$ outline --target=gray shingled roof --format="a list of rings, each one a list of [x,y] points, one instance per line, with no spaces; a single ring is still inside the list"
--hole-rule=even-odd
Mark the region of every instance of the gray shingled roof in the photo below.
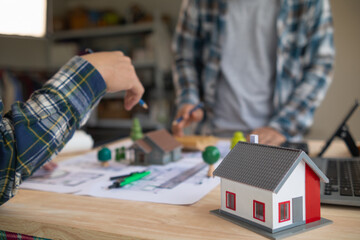
[[[301,160],[305,161],[319,177],[322,181],[327,182],[327,178],[309,157],[303,151],[294,149],[286,148],[243,142],[239,142],[224,159],[214,172],[214,175],[263,189],[277,193],[295,168]]]

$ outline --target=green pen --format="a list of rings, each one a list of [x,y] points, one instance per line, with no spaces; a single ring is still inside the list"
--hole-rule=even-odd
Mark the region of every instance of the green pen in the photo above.
[[[108,187],[109,189],[116,188],[120,188],[126,185],[141,179],[150,174],[152,172],[148,171],[144,171],[144,172],[135,173],[125,178],[121,179],[118,179],[120,180],[113,183],[113,184]]]

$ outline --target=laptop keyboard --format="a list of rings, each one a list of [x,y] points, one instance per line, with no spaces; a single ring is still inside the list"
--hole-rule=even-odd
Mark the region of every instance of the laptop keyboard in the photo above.
[[[360,197],[360,162],[353,161],[330,160],[328,163],[327,173],[326,174],[329,179],[329,183],[325,184],[324,195],[330,195],[334,192],[338,192],[342,196],[355,196]]]

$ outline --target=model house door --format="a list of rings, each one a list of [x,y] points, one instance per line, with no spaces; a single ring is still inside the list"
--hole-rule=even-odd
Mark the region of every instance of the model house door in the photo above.
[[[303,219],[303,197],[292,198],[292,209],[293,223],[301,222],[305,221]]]
[[[139,159],[138,157],[139,161],[139,164],[145,164],[145,154],[141,152],[138,154]]]

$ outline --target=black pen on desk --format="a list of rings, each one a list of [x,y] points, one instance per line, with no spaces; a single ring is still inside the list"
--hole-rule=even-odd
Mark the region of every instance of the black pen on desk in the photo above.
[[[203,103],[198,103],[195,107],[190,110],[189,115],[189,116],[195,111],[200,108],[203,108],[204,104],[203,106]],[[180,117],[174,120],[172,124],[174,125],[178,124],[183,120],[183,116],[180,116]]]
[[[140,99],[139,101],[139,105],[145,109],[148,109],[148,106],[143,99]],[[86,47],[85,52],[89,54],[94,53],[94,51],[92,49],[88,48],[87,49]]]

